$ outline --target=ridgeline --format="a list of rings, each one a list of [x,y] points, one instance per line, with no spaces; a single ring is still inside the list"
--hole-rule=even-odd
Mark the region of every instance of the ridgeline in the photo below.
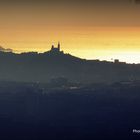
[[[60,45],[59,43],[57,48],[56,49],[53,45],[51,49],[51,50],[43,53],[31,52],[18,54],[11,52],[5,52],[1,51],[0,54],[0,81],[5,81],[26,82],[32,82],[47,83],[51,81],[53,79],[57,79],[62,78],[74,83],[80,83],[84,84],[84,83],[88,84],[93,83],[110,83],[124,81],[133,81],[140,80],[140,65],[138,64],[128,64],[117,61],[113,62],[102,61],[96,60],[89,60],[81,59],[72,55],[63,53],[64,52],[60,50]]]

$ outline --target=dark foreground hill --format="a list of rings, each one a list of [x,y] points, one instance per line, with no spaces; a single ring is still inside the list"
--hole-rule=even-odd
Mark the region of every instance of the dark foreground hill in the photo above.
[[[31,82],[49,82],[53,79],[64,78],[71,82],[76,83],[95,83],[108,82],[123,81],[136,80],[140,80],[140,65],[130,64],[128,64],[117,62],[116,63],[103,61],[102,62],[97,60],[86,60],[82,59],[72,56],[69,54],[64,54],[63,52],[59,51],[51,51],[53,50],[43,53],[34,53],[36,52],[26,53],[17,54],[10,52],[0,52],[0,80],[3,81],[10,81]]]
[[[107,86],[107,85],[97,87],[95,86],[88,87],[76,89],[69,89],[53,90],[48,92],[47,88],[45,92],[38,87],[31,84],[23,83],[19,83],[1,82],[0,85],[0,139],[5,140],[13,139],[16,140],[95,140],[116,140],[121,139],[132,140],[139,139],[140,137],[139,133],[133,133],[133,129],[140,130],[140,113],[139,109],[140,103],[140,83],[127,85],[125,84],[115,84]]]

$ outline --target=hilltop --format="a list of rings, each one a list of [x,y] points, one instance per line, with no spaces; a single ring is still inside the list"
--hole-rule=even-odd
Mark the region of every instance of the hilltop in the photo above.
[[[140,72],[139,74],[140,65],[122,63],[117,61],[113,62],[102,61],[96,60],[87,60],[76,57],[69,54],[65,54],[64,52],[60,50],[60,45],[59,43],[57,48],[56,49],[53,45],[51,49],[51,50],[48,51],[43,53],[31,52],[18,54],[11,52],[5,52],[1,51],[0,54],[0,81],[6,81],[27,82],[34,82],[47,83],[51,81],[53,79],[57,79],[62,78],[74,83],[102,83],[104,82],[109,83],[122,81],[139,80],[140,80]]]

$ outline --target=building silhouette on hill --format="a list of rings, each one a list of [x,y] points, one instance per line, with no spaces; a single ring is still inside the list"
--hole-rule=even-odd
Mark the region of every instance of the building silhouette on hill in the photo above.
[[[56,48],[53,44],[50,51],[50,52],[55,53],[60,53],[61,52],[60,49],[60,43],[58,41],[58,46]]]

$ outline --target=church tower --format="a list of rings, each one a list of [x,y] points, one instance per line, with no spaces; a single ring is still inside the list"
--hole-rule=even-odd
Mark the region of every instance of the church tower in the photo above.
[[[58,46],[56,48],[53,44],[50,51],[54,53],[60,53],[60,42],[58,42]]]
[[[51,50],[55,49],[54,48],[54,45],[53,44]]]
[[[60,51],[60,42],[58,42],[58,51]]]

